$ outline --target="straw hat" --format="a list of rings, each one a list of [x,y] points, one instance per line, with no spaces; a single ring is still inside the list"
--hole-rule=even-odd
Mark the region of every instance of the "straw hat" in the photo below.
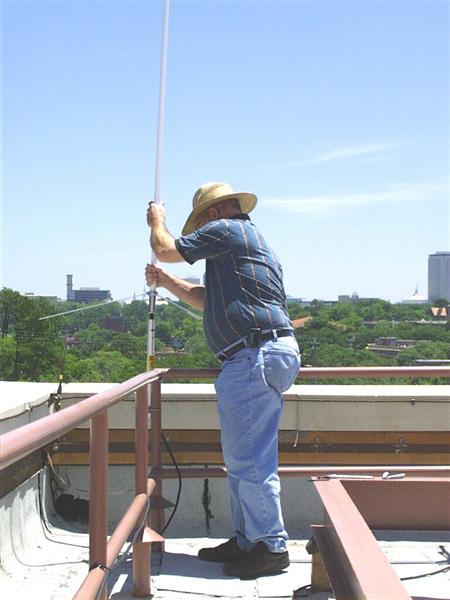
[[[249,213],[255,206],[257,202],[257,197],[253,194],[246,192],[234,192],[231,186],[225,183],[216,183],[207,183],[201,186],[196,192],[193,197],[193,209],[186,222],[182,231],[182,235],[187,235],[195,231],[197,222],[199,215],[212,206],[227,199],[235,199],[239,201],[240,206],[242,213]]]

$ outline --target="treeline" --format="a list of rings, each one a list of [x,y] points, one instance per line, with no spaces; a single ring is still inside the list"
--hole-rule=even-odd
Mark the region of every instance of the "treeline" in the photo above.
[[[346,303],[329,304],[313,301],[310,307],[302,309],[291,304],[290,309],[291,317],[311,315],[313,319],[297,335],[303,358],[303,363],[315,366],[399,366],[414,365],[417,359],[440,360],[450,359],[450,328],[448,323],[433,321],[430,305],[414,305],[394,304],[380,300],[372,300]],[[376,339],[390,337],[400,340],[412,340],[416,342],[413,347],[399,350],[395,357],[382,356],[367,348],[368,344],[374,343]]]
[[[25,297],[10,289],[3,289],[0,293],[0,379],[5,380],[57,382],[62,373],[66,382],[120,382],[145,370],[148,309],[146,302],[136,301],[123,305],[113,302],[99,307],[46,319],[42,317],[80,308],[79,304],[64,302],[53,304],[44,299]],[[289,304],[290,318],[313,317],[303,327],[296,330],[304,365],[321,366],[378,366],[413,365],[417,359],[450,359],[450,329],[448,324],[433,324],[430,305],[400,305],[379,300],[329,304],[314,300],[310,306],[302,307],[296,303]],[[183,305],[169,305],[157,306],[156,329],[157,367],[214,367],[220,364],[206,346],[201,319],[195,317],[195,311],[188,313],[182,309]],[[391,337],[416,341],[414,346],[402,349],[393,356],[382,356],[366,347],[380,337]],[[113,322],[118,330],[110,329]]]

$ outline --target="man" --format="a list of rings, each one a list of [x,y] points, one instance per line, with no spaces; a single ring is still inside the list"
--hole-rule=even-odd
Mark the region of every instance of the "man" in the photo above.
[[[234,537],[215,548],[204,548],[199,551],[199,558],[208,561],[225,563],[223,569],[226,574],[250,579],[263,575],[278,573],[288,566],[287,537],[280,508],[280,487],[278,475],[278,429],[282,408],[282,394],[294,381],[300,367],[300,355],[286,308],[281,266],[272,250],[247,215],[256,206],[256,195],[244,192],[235,193],[229,185],[222,183],[209,183],[199,188],[193,198],[193,209],[184,226],[181,237],[175,239],[166,228],[164,207],[151,202],[147,214],[147,220],[152,230],[151,245],[159,262],[184,262],[192,263],[206,258],[206,275],[205,286],[189,283],[172,275],[156,265],[147,265],[146,272],[147,283],[164,287],[184,301],[196,308],[204,310],[204,328],[208,345],[222,363],[221,372],[215,384],[223,454],[228,476]]]

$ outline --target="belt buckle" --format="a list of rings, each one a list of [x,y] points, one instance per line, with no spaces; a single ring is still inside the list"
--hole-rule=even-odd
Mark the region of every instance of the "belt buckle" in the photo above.
[[[260,347],[261,343],[261,329],[259,328],[252,328],[249,333],[247,337],[248,346],[253,348],[257,348]]]

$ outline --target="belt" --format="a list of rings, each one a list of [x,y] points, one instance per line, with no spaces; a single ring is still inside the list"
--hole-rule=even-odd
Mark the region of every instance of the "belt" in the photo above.
[[[256,329],[252,329],[248,335],[239,339],[229,346],[228,346],[217,353],[216,356],[220,361],[225,361],[242,349],[247,347],[258,348],[265,342],[271,340],[276,340],[280,337],[293,336],[293,330],[286,328],[279,329],[265,330]]]

